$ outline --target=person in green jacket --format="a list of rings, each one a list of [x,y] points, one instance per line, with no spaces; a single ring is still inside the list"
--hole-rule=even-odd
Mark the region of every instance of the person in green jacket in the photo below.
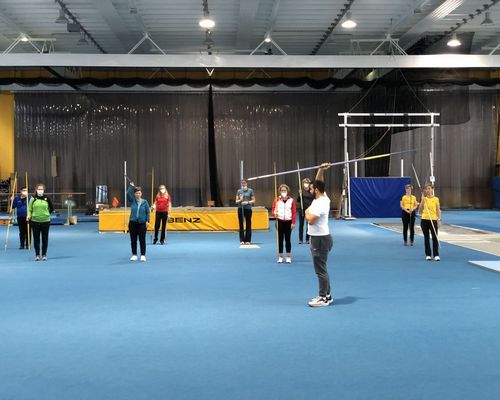
[[[45,194],[45,184],[36,184],[34,196],[30,200],[28,206],[27,219],[30,223],[33,235],[33,242],[36,254],[35,261],[41,261],[39,260],[47,261],[47,252],[49,235],[50,221],[50,215],[54,210],[52,202]],[[42,254],[40,257],[40,234],[42,239]]]

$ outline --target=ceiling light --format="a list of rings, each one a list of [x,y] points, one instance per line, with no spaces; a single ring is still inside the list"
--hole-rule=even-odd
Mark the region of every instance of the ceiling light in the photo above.
[[[59,9],[59,15],[55,22],[55,23],[59,23],[64,24],[68,23],[68,21],[66,17],[65,12],[64,13],[63,9]]]
[[[199,26],[205,29],[211,29],[215,26],[215,22],[208,16],[205,16],[204,18],[199,21]]]
[[[485,17],[483,21],[482,21],[480,25],[492,25],[495,23],[491,20],[490,15],[490,13],[489,12],[485,12]]]
[[[455,33],[454,33],[451,38],[447,43],[448,46],[451,47],[457,47],[461,45],[461,43],[459,39],[457,37]]]
[[[264,40],[264,42],[269,43],[273,40],[272,39],[270,36],[266,36]]]
[[[23,34],[22,35],[20,40],[23,42],[28,42],[29,40],[27,36]]]
[[[342,27],[347,29],[351,29],[357,26],[357,24],[352,18],[352,14],[349,10],[346,14],[344,21],[341,25]]]

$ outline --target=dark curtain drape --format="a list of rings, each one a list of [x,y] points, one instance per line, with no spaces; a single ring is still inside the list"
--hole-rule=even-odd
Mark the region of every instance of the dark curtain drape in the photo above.
[[[207,138],[207,94],[171,94],[167,95],[149,94],[80,94],[22,93],[15,96],[15,158],[17,171],[27,171],[31,183],[44,182],[52,192],[50,161],[53,152],[57,157],[58,175],[55,181],[55,191],[60,192],[86,192],[85,200],[79,195],[76,199],[79,206],[84,202],[95,201],[95,185],[108,185],[109,201],[115,196],[124,204],[123,165],[127,160],[128,175],[135,183],[143,188],[144,197],[150,200],[152,179],[150,169],[155,168],[155,194],[157,185],[164,182],[172,196],[174,205],[200,205],[205,203],[209,189]]]
[[[441,127],[436,129],[436,168],[437,188],[444,207],[491,207],[491,179],[494,174],[497,124],[496,117],[496,92],[475,92],[451,87],[446,91],[422,87],[418,92],[419,100],[407,89],[398,89],[394,100],[392,89],[382,92],[376,90],[367,97],[365,92],[251,92],[214,90],[211,98],[208,90],[198,93],[169,93],[147,94],[141,93],[91,94],[17,93],[15,99],[15,145],[16,169],[21,173],[28,171],[32,188],[35,182],[45,182],[52,189],[50,161],[53,152],[57,155],[58,171],[55,186],[56,192],[67,191],[85,192],[87,196],[76,198],[79,206],[95,199],[95,185],[108,185],[110,202],[114,195],[123,203],[123,161],[127,159],[130,178],[143,187],[146,199],[151,197],[151,167],[155,167],[155,186],[164,182],[172,194],[175,206],[184,205],[202,206],[212,199],[225,206],[232,204],[239,181],[240,160],[244,161],[244,176],[249,177],[272,173],[274,161],[279,171],[296,169],[298,161],[301,167],[317,165],[324,161],[338,161],[344,158],[343,134],[338,113],[350,111],[357,103],[356,112],[421,112],[427,109],[441,113]],[[424,128],[394,133],[369,154],[414,149],[418,152],[405,155],[405,175],[412,176],[412,161],[422,181],[429,175],[429,129]],[[348,129],[350,159],[359,157],[379,139],[384,130]],[[400,155],[377,165],[378,160],[358,164],[358,176],[400,176]],[[271,207],[274,191],[274,180],[269,178],[250,182],[250,186],[256,190],[257,204]],[[334,196],[334,207],[342,185],[342,167],[334,167],[326,175],[328,193]],[[295,197],[299,188],[297,173],[280,177],[277,182],[289,184]],[[313,179],[316,171],[309,171],[301,175]],[[349,170],[354,176],[354,165]]]

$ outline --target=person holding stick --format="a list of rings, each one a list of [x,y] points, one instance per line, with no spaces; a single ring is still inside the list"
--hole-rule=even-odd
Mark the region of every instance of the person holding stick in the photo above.
[[[35,186],[35,193],[28,203],[27,220],[30,222],[33,235],[33,242],[35,250],[35,261],[41,261],[39,260],[48,261],[47,253],[49,236],[50,222],[50,215],[54,210],[53,204],[50,198],[45,195],[45,184],[40,183]],[[40,235],[42,242],[42,254],[40,257]]]
[[[328,272],[328,256],[333,245],[333,241],[329,231],[328,221],[330,209],[330,200],[325,192],[324,173],[331,165],[330,163],[323,163],[318,170],[314,181],[312,184],[314,192],[314,199],[310,207],[305,211],[305,215],[308,225],[308,231],[310,238],[310,246],[315,272],[318,278],[319,284],[319,295],[308,302],[309,307],[320,307],[327,306],[333,303],[333,299],[331,295],[330,280]]]
[[[171,198],[167,190],[166,186],[163,184],[159,186],[159,190],[156,196],[155,201],[152,207],[152,211],[156,211],[155,218],[155,230],[153,244],[156,244],[158,241],[158,233],[161,225],[161,232],[160,243],[162,246],[165,242],[166,234],[166,229],[171,202]]]
[[[304,243],[303,239],[304,229],[304,224],[306,228],[305,242],[309,243],[310,238],[307,232],[307,222],[305,219],[305,211],[309,208],[312,203],[314,199],[314,195],[311,191],[311,180],[308,178],[304,178],[302,181],[302,187],[299,192],[299,197],[298,195],[297,200],[299,219],[299,244]]]
[[[400,206],[402,210],[403,234],[403,245],[407,247],[408,233],[408,228],[410,232],[410,246],[414,246],[414,237],[415,235],[414,228],[416,216],[416,210],[419,204],[416,199],[416,198],[412,193],[413,186],[410,184],[405,185],[405,190],[406,194],[401,197]]]
[[[146,262],[146,240],[147,224],[149,224],[150,216],[150,208],[147,200],[142,198],[142,191],[141,187],[136,187],[131,180],[129,188],[127,191],[127,198],[131,207],[129,223],[129,231],[131,243],[132,256],[130,258],[131,261],[137,261],[137,239],[139,239],[141,256],[140,257],[141,262]]]
[[[251,238],[252,234],[251,225],[252,211],[252,207],[255,202],[255,197],[253,189],[249,188],[245,179],[241,179],[241,188],[237,190],[235,202],[238,206],[239,235],[240,241],[240,245],[247,245],[251,244]],[[244,220],[246,226],[244,230]]]
[[[14,197],[12,208],[16,210],[17,219],[19,230],[19,234],[20,244],[19,249],[29,249],[29,235],[32,233],[28,232],[27,212],[28,208],[28,204],[32,197],[31,195],[28,195],[28,189],[24,187],[20,189],[20,194]]]
[[[290,191],[289,187],[285,184],[281,184],[279,187],[280,196],[275,199],[272,206],[272,213],[277,221],[278,229],[278,263],[283,263],[283,239],[285,240],[286,252],[286,263],[291,263],[291,231],[294,229],[296,221],[296,204],[294,199],[289,195]]]
[[[434,261],[440,261],[439,250],[438,229],[438,225],[441,218],[440,202],[438,197],[434,196],[434,191],[431,183],[424,184],[424,190],[419,207],[419,211],[421,214],[421,227],[424,237],[426,260],[431,262],[433,253]],[[430,240],[430,236],[432,236],[432,252],[431,254]]]

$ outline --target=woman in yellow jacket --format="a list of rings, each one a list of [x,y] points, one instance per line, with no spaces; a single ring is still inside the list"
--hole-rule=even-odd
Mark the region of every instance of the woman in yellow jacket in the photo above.
[[[416,216],[416,210],[419,204],[416,199],[416,198],[412,193],[413,186],[411,184],[407,184],[405,187],[406,194],[402,197],[400,202],[400,206],[402,210],[403,233],[403,237],[404,241],[402,245],[407,246],[408,232],[408,227],[410,231],[410,245],[413,246],[414,244],[414,234],[415,236],[414,228]]]
[[[435,261],[440,261],[439,250],[439,243],[437,235],[438,233],[438,222],[441,218],[441,214],[439,198],[435,196],[432,185],[428,183],[424,187],[424,195],[421,200],[419,210],[422,216],[421,223],[421,228],[424,236],[426,260],[431,261],[430,235],[432,235],[432,239],[433,245],[432,252]]]

